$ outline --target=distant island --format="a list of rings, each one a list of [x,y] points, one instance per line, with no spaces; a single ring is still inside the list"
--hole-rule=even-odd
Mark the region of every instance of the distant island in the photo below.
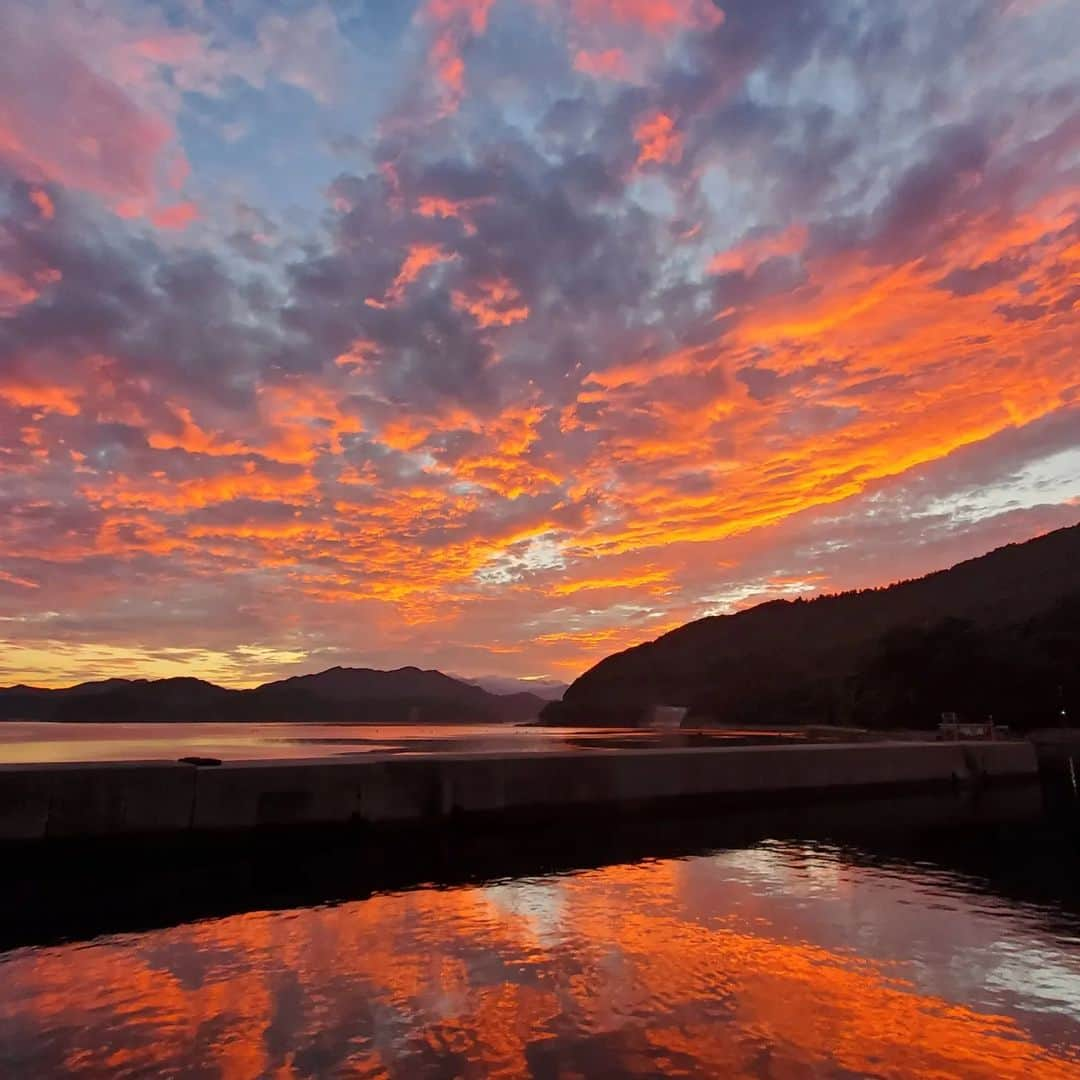
[[[891,586],[794,601],[776,600],[734,614],[701,619],[603,660],[572,683],[561,700],[544,706],[541,721],[562,726],[637,724],[652,705],[686,706],[684,725],[752,725],[835,724],[874,728],[934,728],[946,711],[972,721],[992,720],[1022,730],[1076,722],[1080,711],[1080,528],[1078,524],[1020,544],[1013,544],[939,572]]]
[[[503,723],[535,720],[545,700],[528,692],[500,694],[436,671],[409,667],[392,670],[335,667],[320,673],[293,677],[246,690],[227,689],[197,678],[139,679],[108,679],[55,690],[24,686],[0,688],[0,720],[39,720],[77,722],[262,722]]]

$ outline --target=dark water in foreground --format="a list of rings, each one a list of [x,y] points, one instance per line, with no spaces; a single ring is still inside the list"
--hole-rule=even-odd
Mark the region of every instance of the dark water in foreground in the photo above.
[[[346,846],[314,855],[266,850],[250,875],[232,858],[190,874],[192,892],[168,887],[174,905],[164,911],[153,900],[125,932],[76,931],[84,940],[48,945],[66,935],[61,927],[26,922],[26,898],[7,901],[8,950],[0,954],[0,1076],[450,1076],[1080,1077],[1080,868],[1075,831],[1040,820],[1027,822],[873,827],[896,816],[881,802],[845,812],[862,823],[855,837],[788,835],[780,824],[744,825],[730,846],[697,847],[730,828],[700,822],[651,827],[647,836],[596,837],[594,854],[536,835],[537,855],[515,854],[513,876],[493,880],[469,852],[447,840],[398,879],[393,891],[373,891],[363,866],[375,852]],[[101,929],[120,930],[137,884],[107,881],[109,869],[89,859],[84,902],[100,904]],[[426,866],[443,884],[400,885]],[[72,882],[58,904],[81,904]]]

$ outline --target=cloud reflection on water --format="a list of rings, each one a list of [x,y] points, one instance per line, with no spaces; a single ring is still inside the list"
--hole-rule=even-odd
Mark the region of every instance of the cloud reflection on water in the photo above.
[[[0,960],[0,1062],[12,1075],[189,1073],[217,1076],[310,1076],[727,1075],[750,1076],[843,1075],[1049,1078],[1080,1076],[1080,958],[1036,911],[977,891],[970,880],[926,868],[862,865],[823,845],[766,843],[750,849],[682,860],[648,861],[555,877],[518,879],[483,887],[413,890],[335,906],[237,916],[140,934],[104,937],[88,945],[14,951]]]

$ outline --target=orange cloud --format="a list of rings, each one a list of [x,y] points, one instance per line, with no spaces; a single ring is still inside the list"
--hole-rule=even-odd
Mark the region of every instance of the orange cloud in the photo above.
[[[678,162],[682,153],[682,137],[675,127],[675,122],[669,115],[658,111],[639,122],[634,131],[634,136],[639,146],[637,165],[641,167],[650,163],[660,164]]]
[[[1053,129],[1050,93],[1038,95],[1029,146],[1022,125],[998,123],[985,166],[943,169],[963,182],[952,191],[915,121],[890,176],[861,177],[863,154],[839,158],[829,200],[817,199],[830,168],[802,178],[788,162],[860,135],[837,113],[827,138],[800,146],[799,125],[765,151],[756,137],[722,153],[728,133],[702,119],[726,100],[738,71],[718,70],[714,86],[702,64],[728,31],[698,40],[723,17],[710,0],[537,0],[578,70],[609,79],[634,73],[637,91],[594,86],[566,126],[483,130],[485,117],[519,98],[530,69],[481,42],[496,10],[489,1],[433,0],[422,5],[406,46],[429,63],[443,122],[362,141],[376,153],[369,182],[334,184],[341,230],[305,244],[266,245],[262,268],[222,257],[222,305],[171,298],[173,257],[213,238],[216,223],[156,242],[113,223],[99,232],[84,194],[61,199],[60,185],[97,196],[108,208],[163,228],[191,225],[199,210],[183,197],[188,161],[178,149],[160,65],[201,64],[198,40],[136,27],[92,72],[60,57],[57,99],[24,94],[0,121],[0,156],[26,181],[0,256],[0,311],[18,339],[0,381],[0,464],[6,488],[50,505],[2,521],[2,547],[72,568],[86,558],[139,559],[133,592],[184,579],[273,595],[320,640],[344,641],[342,626],[379,625],[403,651],[477,646],[499,621],[498,641],[566,670],[701,613],[723,551],[761,551],[846,500],[901,490],[907,473],[989,440],[1033,440],[1076,410],[1077,195],[1068,163],[1080,130],[1071,116]],[[761,590],[792,591],[834,583],[777,563],[744,579]],[[452,116],[468,86],[473,49],[494,81],[484,108]],[[671,190],[643,192],[620,167],[619,129],[640,171],[663,167]],[[26,608],[72,586],[73,569],[18,597]],[[868,182],[855,205],[832,197],[849,179]],[[432,102],[403,89],[401,112],[429,113]],[[14,65],[46,48],[38,37],[8,51]],[[102,295],[93,297],[82,262],[101,266]],[[62,255],[67,282],[41,261],[54,250]],[[4,561],[5,572],[33,581],[39,573]],[[269,289],[246,307],[246,280]],[[118,361],[86,360],[107,347],[107,334]],[[586,148],[574,130],[602,135]],[[33,528],[54,513],[57,529]]]
[[[461,216],[463,203],[436,196],[421,196],[417,203],[417,213],[426,217],[439,217],[444,218]]]
[[[949,265],[885,264],[856,253],[811,257],[798,228],[746,239],[725,254],[730,266],[749,267],[777,252],[800,252],[809,285],[742,303],[730,327],[691,347],[661,349],[662,336],[640,356],[578,375],[577,391],[566,405],[518,398],[482,414],[456,404],[427,417],[381,403],[369,424],[353,411],[351,393],[366,388],[371,342],[359,338],[339,364],[260,388],[255,416],[227,432],[195,403],[170,402],[171,424],[132,397],[122,370],[92,364],[53,380],[1,382],[0,399],[33,414],[23,423],[42,464],[57,449],[55,425],[81,412],[138,427],[163,465],[142,475],[98,475],[83,456],[78,493],[104,520],[101,529],[33,548],[58,564],[107,553],[120,558],[142,553],[180,558],[192,573],[206,558],[238,574],[279,568],[282,594],[329,614],[335,605],[372,605],[415,635],[453,625],[455,638],[466,640],[475,603],[504,603],[510,626],[520,612],[558,611],[552,622],[528,628],[521,662],[574,674],[588,662],[702,613],[679,585],[677,545],[724,543],[864,492],[873,485],[1065,407],[1075,378],[1073,335],[1063,314],[1019,323],[997,309],[1015,295],[1011,282],[967,295],[951,295],[941,284]],[[948,255],[963,266],[1024,251],[1029,296],[1063,312],[1080,253],[1059,200],[1015,216],[999,229],[992,218],[977,218]],[[487,327],[525,305],[502,281],[451,298]],[[540,538],[558,552],[558,565],[521,563],[501,585],[483,583],[492,564]],[[740,374],[759,364],[788,385],[768,399],[752,395]],[[441,259],[440,248],[408,253],[396,278],[403,287]],[[232,518],[237,501],[291,505],[297,515],[263,520],[249,510]],[[830,583],[818,577],[775,574],[761,588],[782,591]],[[350,436],[365,431],[379,455],[370,461],[349,461]],[[411,455],[405,479],[387,480],[379,471],[398,454]],[[597,607],[613,598],[640,607],[640,618]],[[187,519],[193,510],[220,513],[213,523]],[[31,546],[8,535],[7,550]],[[533,499],[538,508],[514,518]]]
[[[39,188],[35,188],[30,191],[29,197],[31,201],[37,209],[41,217],[45,220],[52,220],[55,215],[55,208],[52,200],[48,193],[43,189]]]
[[[622,591],[626,594],[641,591],[661,594],[671,587],[671,572],[667,570],[654,570],[628,574],[624,577],[587,578],[565,581],[554,585],[552,590],[555,595],[562,596],[571,595],[578,592],[614,589]]]
[[[163,476],[149,475],[146,479],[122,477],[107,485],[85,484],[80,490],[87,499],[106,511],[125,509],[143,509],[156,512],[177,513],[229,502],[241,498],[256,500],[282,500],[310,495],[318,487],[316,479],[304,470],[285,473],[263,471],[249,461],[238,471],[206,476],[169,485],[162,484]]]
[[[394,450],[409,452],[421,446],[428,438],[432,432],[432,428],[427,424],[404,417],[385,424],[380,431],[379,438],[382,444]]]
[[[373,356],[377,353],[378,348],[374,342],[363,338],[357,338],[352,342],[347,351],[335,357],[334,362],[337,366],[353,373],[359,372],[364,370]]]
[[[452,302],[459,310],[468,311],[480,327],[508,326],[528,318],[530,311],[513,284],[504,279],[475,282],[469,293],[457,289],[451,293]]]
[[[481,196],[469,199],[453,200],[441,196],[423,195],[418,198],[416,205],[416,213],[423,217],[436,218],[454,218],[462,221],[465,233],[471,236],[476,234],[476,227],[472,219],[472,213],[475,208],[493,203],[494,199],[489,196]]]
[[[341,397],[332,388],[309,381],[294,379],[281,384],[264,384],[259,391],[259,406],[264,425],[261,439],[253,444],[261,454],[275,461],[288,464],[310,464],[323,454],[340,451],[342,435],[361,433],[363,425],[359,417],[343,410]]]
[[[179,405],[173,412],[176,423],[175,429],[171,431],[155,430],[148,433],[147,438],[148,444],[156,450],[181,449],[194,454],[206,454],[214,456],[233,456],[250,452],[250,448],[240,442],[227,440],[218,434],[205,431],[194,421],[190,409]]]
[[[0,376],[0,399],[13,406],[72,416],[79,415],[83,395],[79,390],[58,385],[18,380],[13,376]]]
[[[436,264],[456,258],[455,254],[446,252],[440,245],[422,244],[413,244],[408,249],[400,269],[381,300],[369,297],[365,303],[373,307],[384,307],[401,302],[409,285],[416,281],[425,269]]]

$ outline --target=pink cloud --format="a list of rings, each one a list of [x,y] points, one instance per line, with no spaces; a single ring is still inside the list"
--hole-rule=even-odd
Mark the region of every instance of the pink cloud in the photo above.
[[[633,26],[654,32],[670,32],[674,30],[693,28],[702,29],[721,25],[725,13],[710,0],[573,0],[572,9],[575,20],[590,25],[604,25],[619,24]]]
[[[804,248],[807,238],[806,226],[794,225],[783,230],[761,233],[744,238],[737,244],[716,254],[709,263],[708,270],[713,273],[729,272],[752,269],[772,257],[794,255]]]
[[[114,86],[99,78],[74,56],[41,45],[12,63],[10,55],[0,79],[0,96],[6,101],[0,116],[0,152],[26,175],[48,179],[98,194],[111,201],[152,197],[158,159],[173,134],[162,119],[144,112]],[[29,82],[36,84],[33,92],[29,92]]]
[[[12,14],[2,22],[7,38],[4,63],[0,68],[0,157],[25,178],[35,182],[49,181],[94,194],[127,217],[145,214],[154,206],[165,168],[184,158],[175,145],[175,132],[166,116],[140,104],[119,85],[90,68],[69,46],[48,34],[47,28]],[[33,200],[44,218],[48,218],[52,200],[42,191]]]
[[[619,48],[592,51],[585,49],[578,50],[574,58],[574,68],[591,76],[623,80],[629,80],[632,76],[631,67],[625,52]]]
[[[456,111],[464,95],[465,66],[462,51],[469,38],[482,36],[486,31],[489,13],[494,0],[429,0],[421,11],[420,19],[432,27],[434,34],[428,55],[437,80],[441,85],[442,98],[441,111],[448,114]]]
[[[230,78],[261,88],[272,80],[298,87],[322,103],[332,99],[346,68],[346,49],[332,7],[321,3],[289,20],[269,14],[260,19],[250,40],[231,40],[226,47],[209,23],[181,30],[168,25],[149,6],[117,4],[106,10],[89,12],[79,5],[12,4],[0,7],[0,36],[5,42],[5,59],[0,71],[0,160],[32,183],[50,182],[95,195],[123,218],[143,218],[162,228],[182,228],[197,215],[191,202],[180,197],[191,171],[174,123],[186,91],[219,96]],[[466,21],[477,26],[477,15]]]
[[[12,314],[20,308],[35,301],[47,287],[60,280],[61,274],[53,269],[44,269],[28,276],[0,270],[0,316]]]
[[[151,220],[159,229],[182,230],[200,217],[200,212],[196,204],[190,201],[186,201],[151,212]]]
[[[0,584],[5,584],[21,588],[32,589],[36,589],[40,588],[39,583],[25,578],[19,577],[13,574],[0,570]]]

